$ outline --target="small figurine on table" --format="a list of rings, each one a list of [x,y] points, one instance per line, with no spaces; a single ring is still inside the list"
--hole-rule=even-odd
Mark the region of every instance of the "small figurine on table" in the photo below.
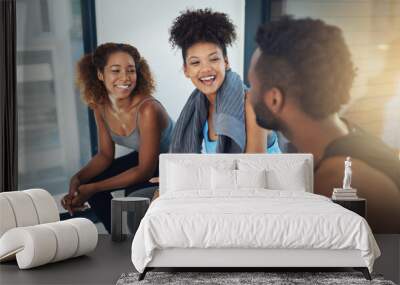
[[[344,176],[343,183],[343,189],[352,189],[351,184],[352,174],[352,170],[351,168],[352,162],[350,157],[347,157],[344,164],[345,164]]]
[[[353,200],[358,199],[357,194],[357,189],[351,187],[352,173],[352,161],[350,157],[346,157],[344,164],[345,165],[344,174],[343,184],[342,188],[334,188],[334,190],[332,194],[332,199],[335,200]]]

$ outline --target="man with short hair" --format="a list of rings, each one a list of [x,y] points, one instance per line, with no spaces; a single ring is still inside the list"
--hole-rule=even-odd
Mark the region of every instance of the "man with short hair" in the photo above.
[[[345,43],[340,29],[326,24],[320,20],[284,18],[278,21],[268,23],[258,29],[256,39],[258,47],[253,56],[248,76],[251,87],[251,101],[259,125],[267,129],[281,131],[301,153],[313,153],[314,159],[314,193],[330,197],[334,187],[341,187],[343,179],[343,163],[348,155],[352,158],[352,187],[357,189],[359,196],[367,199],[367,220],[375,233],[400,233],[400,162],[397,154],[380,140],[368,134],[356,126],[340,118],[338,114],[339,108],[350,100],[350,91],[355,74],[349,50]]]

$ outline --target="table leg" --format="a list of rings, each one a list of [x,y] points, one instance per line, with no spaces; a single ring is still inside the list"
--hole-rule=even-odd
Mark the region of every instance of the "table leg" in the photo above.
[[[122,229],[122,207],[121,203],[118,203],[118,201],[111,201],[111,229],[112,241],[121,241],[123,240]]]

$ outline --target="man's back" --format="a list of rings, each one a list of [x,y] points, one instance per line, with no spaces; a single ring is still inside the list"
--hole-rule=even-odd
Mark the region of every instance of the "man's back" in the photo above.
[[[352,187],[357,189],[360,196],[367,199],[368,221],[375,232],[397,233],[400,232],[400,162],[395,151],[391,149],[378,139],[356,127],[350,127],[350,133],[331,142],[325,149],[324,155],[315,168],[315,193],[330,196],[334,187],[340,187],[343,180],[343,163],[347,156],[351,157],[353,161]],[[383,195],[385,198],[385,205],[379,203]]]

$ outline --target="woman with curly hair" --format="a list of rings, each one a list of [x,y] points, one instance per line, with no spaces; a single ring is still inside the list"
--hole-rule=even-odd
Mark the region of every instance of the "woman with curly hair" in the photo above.
[[[79,61],[77,83],[81,89],[83,99],[94,112],[97,127],[99,147],[97,153],[89,162],[71,178],[69,192],[62,200],[63,206],[71,213],[88,201],[91,207],[109,232],[111,222],[110,211],[111,192],[120,189],[132,191],[151,185],[147,181],[152,177],[158,175],[158,155],[163,152],[168,152],[173,123],[163,106],[152,96],[155,88],[153,79],[148,64],[135,47],[125,44],[106,43],[101,45],[91,54],[86,55]],[[132,149],[131,153],[122,157],[114,158],[115,152],[115,143]]]
[[[247,89],[238,74],[230,69],[227,53],[227,46],[232,44],[236,38],[235,28],[226,14],[212,11],[208,9],[186,10],[176,18],[170,30],[170,41],[173,47],[179,47],[182,51],[184,75],[191,80],[196,89],[192,92],[179,117],[173,132],[171,143],[171,152],[184,153],[226,153],[265,152],[266,146],[266,132],[257,126],[254,113],[247,97]],[[276,145],[270,144],[276,149],[277,141],[275,137]]]

